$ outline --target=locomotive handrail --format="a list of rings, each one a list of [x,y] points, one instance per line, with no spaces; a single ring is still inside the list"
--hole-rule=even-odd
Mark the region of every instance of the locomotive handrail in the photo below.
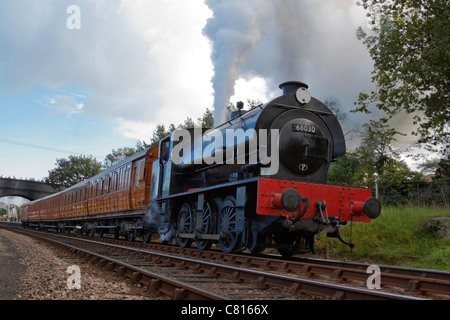
[[[220,188],[227,187],[232,187],[247,184],[254,183],[258,181],[261,177],[254,177],[245,180],[241,180],[232,182],[229,182],[213,186],[196,189],[185,191],[187,192],[178,193],[166,196],[159,197],[156,199],[154,198],[150,200],[152,201],[162,201],[171,199],[184,196],[191,195],[198,193],[203,193],[215,190]]]
[[[279,103],[274,103],[273,106],[277,107],[281,107],[291,109],[299,109],[312,112],[313,113],[321,115],[335,115],[331,112],[328,112],[315,110],[308,108],[301,107],[301,108],[297,106],[281,104]]]

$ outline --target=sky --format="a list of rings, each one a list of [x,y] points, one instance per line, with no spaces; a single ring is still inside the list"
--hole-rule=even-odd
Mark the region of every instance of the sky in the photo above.
[[[372,91],[371,74],[374,65],[363,43],[356,38],[356,29],[367,24],[366,12],[352,0],[247,0],[95,0],[0,0],[0,176],[7,177],[42,179],[55,167],[56,159],[76,155],[92,155],[102,162],[111,149],[136,145],[137,140],[149,142],[156,125],[180,124],[188,117],[196,119],[202,116],[206,109],[214,110],[217,125],[223,121],[223,108],[231,101],[258,99],[264,102],[281,94],[278,85],[284,81],[295,80],[307,83],[313,96],[321,100],[336,99],[343,113],[353,109],[359,93]],[[350,114],[342,125],[345,133],[359,127],[370,119]],[[350,132],[348,144],[352,144]]]

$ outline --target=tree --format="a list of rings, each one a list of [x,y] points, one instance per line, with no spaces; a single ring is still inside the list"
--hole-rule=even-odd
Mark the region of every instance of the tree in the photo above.
[[[167,136],[171,133],[176,130],[176,128],[174,124],[170,124],[169,129],[167,131],[164,125],[157,125],[156,129],[153,131],[153,135],[150,141],[150,145],[152,145],[156,143]]]
[[[6,220],[7,212],[5,209],[1,208],[0,209],[0,219],[2,220]]]
[[[170,124],[167,131],[164,125],[157,125],[156,129],[153,131],[153,135],[151,139],[151,144],[156,143],[178,129],[206,128],[214,128],[214,122],[213,115],[212,111],[207,108],[205,112],[201,118],[197,118],[196,124],[191,117],[187,117],[183,123],[177,126]]]
[[[380,0],[364,0],[363,5],[373,26],[374,33],[369,35],[359,29],[361,37],[364,41],[374,62],[374,67],[372,81],[376,84],[377,89],[368,94],[360,93],[355,111],[365,112],[369,113],[369,105],[375,102],[377,108],[386,112],[385,120],[391,118],[403,111],[414,115],[414,125],[418,125],[418,129],[411,133],[421,136],[418,142],[435,144],[450,144],[450,131],[449,126],[450,110],[450,6],[447,0],[398,0],[394,1]]]
[[[447,158],[444,158],[440,159],[438,166],[438,167],[436,170],[436,180],[440,179],[441,180],[445,180],[450,181],[450,155],[448,155]]]
[[[196,125],[191,117],[189,117],[185,119],[184,123],[178,126],[179,129],[191,129],[196,127]]]
[[[382,169],[382,174],[377,178],[377,182],[379,189],[379,197],[384,205],[404,205],[416,198],[417,194],[417,183],[421,182],[423,175],[410,169],[405,162],[389,157],[388,156]]]
[[[214,128],[214,119],[213,112],[207,108],[205,112],[202,117],[197,119],[198,121],[198,125],[202,128]]]
[[[330,168],[328,179],[328,183],[349,186],[360,186],[372,188],[376,183],[392,186],[399,183],[415,181],[422,175],[411,171],[405,163],[395,159],[400,156],[392,147],[392,142],[396,140],[395,136],[400,133],[382,122],[372,120],[363,126],[365,130],[363,133],[361,145],[353,153],[348,153],[336,161]]]
[[[361,186],[361,180],[358,173],[362,172],[360,169],[362,165],[359,155],[355,152],[348,152],[343,156],[339,158],[334,162],[332,163],[328,172],[328,183],[333,185],[354,186]]]
[[[101,172],[102,164],[96,160],[93,156],[75,156],[71,155],[68,159],[61,158],[56,160],[56,168],[49,171],[49,175],[46,179],[46,182],[55,187],[69,187],[74,185],[85,180],[94,176]]]
[[[398,157],[398,153],[392,148],[392,143],[396,140],[395,135],[404,135],[393,128],[389,128],[389,126],[382,121],[378,121],[370,120],[370,122],[363,125],[365,131],[363,134],[363,139],[361,145],[357,150],[365,162],[370,163],[373,167],[378,175],[381,175],[386,161],[390,156]]]
[[[148,147],[145,143],[145,140],[144,142],[138,141],[135,148],[129,147],[118,148],[117,150],[113,149],[112,152],[105,157],[103,168],[109,168],[122,161],[138,152],[143,150]]]

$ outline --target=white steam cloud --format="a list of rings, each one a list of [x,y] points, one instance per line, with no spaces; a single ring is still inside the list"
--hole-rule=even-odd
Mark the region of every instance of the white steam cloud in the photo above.
[[[290,80],[304,81],[309,84],[313,95],[323,100],[332,97],[345,104],[343,112],[353,109],[353,102],[357,100],[358,93],[364,90],[370,82],[371,61],[363,44],[357,40],[355,32],[357,27],[364,24],[364,12],[352,0],[338,1],[290,0],[279,1],[269,0],[253,0],[249,1],[231,0],[224,1],[214,0],[205,0],[214,15],[209,19],[203,31],[212,43],[211,59],[214,66],[213,88],[215,92],[214,106],[215,126],[224,122],[226,108],[238,80],[243,79],[262,78],[266,81],[267,87],[275,91],[280,83]]]
[[[265,14],[266,5],[264,0],[249,1],[229,1],[207,0],[206,2],[214,13],[214,17],[208,19],[208,23],[204,29],[204,33],[212,40],[213,44],[211,56],[214,66],[215,73],[213,79],[213,89],[215,90],[214,105],[214,111],[215,127],[225,121],[225,109],[231,96],[234,94],[234,86],[241,73],[241,67],[249,54],[263,39],[263,34],[260,26]]]

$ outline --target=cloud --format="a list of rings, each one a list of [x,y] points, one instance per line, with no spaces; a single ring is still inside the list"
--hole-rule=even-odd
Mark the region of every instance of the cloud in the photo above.
[[[208,41],[200,33],[210,12],[204,4],[199,2],[168,0],[160,1],[110,0],[106,1],[74,0],[17,0],[0,2],[0,92],[21,95],[33,93],[53,112],[72,114],[76,113],[86,117],[106,119],[124,126],[124,119],[129,126],[144,121],[158,123],[181,121],[191,114],[201,115],[206,107],[212,107],[212,93],[210,81],[212,73]],[[65,22],[70,16],[66,11],[69,6],[74,4],[80,7],[81,30],[69,30]],[[65,92],[64,87],[73,86],[86,93],[84,98],[77,96],[77,92]]]
[[[79,113],[83,108],[84,104],[82,103],[77,103],[74,97],[73,96],[69,96],[65,95],[67,96],[58,96],[55,98],[51,98],[49,99],[50,103],[52,105],[52,109],[55,113],[70,114],[68,115]]]
[[[153,130],[159,123],[140,121],[130,121],[119,117],[117,120],[116,132],[128,138],[133,139],[140,140],[144,139],[145,142],[149,143],[151,138],[153,134]]]
[[[214,104],[220,120],[223,115],[219,108],[227,105],[229,100],[242,95],[243,87],[249,86],[253,96],[247,98],[264,100],[279,95],[278,84],[288,80],[299,80],[308,83],[313,96],[323,100],[332,96],[340,101],[345,112],[352,108],[359,92],[365,90],[369,92],[371,61],[363,44],[355,38],[356,27],[366,24],[363,8],[355,6],[354,0],[331,1],[297,0],[286,0],[281,4],[275,0],[227,1],[210,0],[200,1],[161,0],[45,0],[0,1],[0,92],[21,95],[34,94],[34,99],[42,102],[52,114],[64,114],[107,120],[116,125],[116,131],[133,138],[148,139],[156,124],[182,123],[188,116],[195,120]],[[69,5],[80,6],[81,30],[68,30],[66,23],[69,16],[66,11]],[[358,122],[349,116],[349,127]]]

